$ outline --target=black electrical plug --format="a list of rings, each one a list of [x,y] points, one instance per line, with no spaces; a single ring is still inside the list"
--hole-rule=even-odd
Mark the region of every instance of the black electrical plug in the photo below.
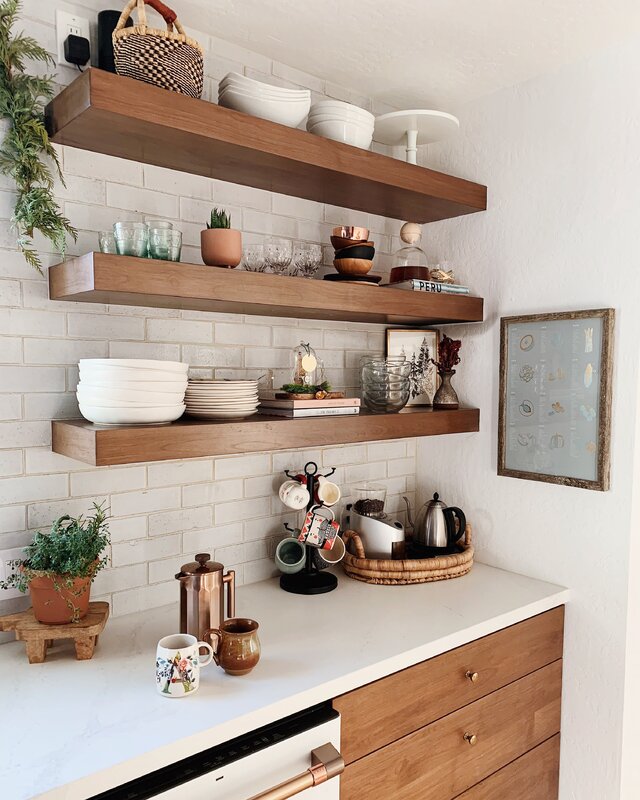
[[[83,37],[70,34],[66,39],[64,43],[64,53],[65,59],[68,63],[76,65],[80,68],[88,63],[90,59],[90,45],[89,40]]]

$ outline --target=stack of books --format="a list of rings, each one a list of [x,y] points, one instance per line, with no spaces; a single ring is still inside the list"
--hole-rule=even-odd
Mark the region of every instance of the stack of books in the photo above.
[[[444,283],[436,281],[419,279],[414,279],[416,278],[392,284],[386,284],[387,287],[392,288],[413,291],[454,294],[469,294],[469,288],[461,285]]]
[[[360,414],[360,398],[349,398],[331,399],[327,398],[323,400],[267,399],[261,399],[258,411],[262,414],[291,418],[326,416],[351,415]]]

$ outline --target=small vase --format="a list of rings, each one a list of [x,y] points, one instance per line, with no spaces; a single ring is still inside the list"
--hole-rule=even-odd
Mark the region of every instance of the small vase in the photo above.
[[[220,229],[206,229],[201,232],[201,247],[202,259],[206,265],[219,267],[234,268],[239,264],[242,258],[242,242],[240,230],[218,228]]]
[[[451,377],[455,374],[455,370],[439,372],[441,383],[434,396],[433,401],[433,409],[456,409],[460,406],[457,394],[451,385]]]

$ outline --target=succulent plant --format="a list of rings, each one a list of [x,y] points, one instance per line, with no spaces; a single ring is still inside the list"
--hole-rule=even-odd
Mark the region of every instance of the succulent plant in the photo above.
[[[223,209],[214,208],[211,213],[210,223],[207,221],[207,229],[229,229],[231,226],[231,216]]]

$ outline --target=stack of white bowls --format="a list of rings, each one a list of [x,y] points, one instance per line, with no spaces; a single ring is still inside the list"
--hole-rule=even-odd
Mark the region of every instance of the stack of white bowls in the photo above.
[[[254,380],[221,380],[191,379],[188,383],[185,399],[187,415],[204,419],[228,419],[248,417],[256,413],[259,404],[258,393],[258,382]]]
[[[309,90],[301,90],[281,88],[246,77],[238,73],[231,72],[219,83],[219,105],[294,128],[301,124],[309,113],[311,98]]]
[[[170,422],[179,418],[185,411],[184,398],[187,385],[188,364],[170,361],[133,359],[81,359],[79,363],[80,381],[77,388],[77,397],[82,415],[88,420],[97,424],[154,424]]]
[[[373,114],[352,104],[336,100],[323,100],[314,104],[310,111],[307,123],[307,130],[311,133],[368,150],[372,142],[375,119]]]

